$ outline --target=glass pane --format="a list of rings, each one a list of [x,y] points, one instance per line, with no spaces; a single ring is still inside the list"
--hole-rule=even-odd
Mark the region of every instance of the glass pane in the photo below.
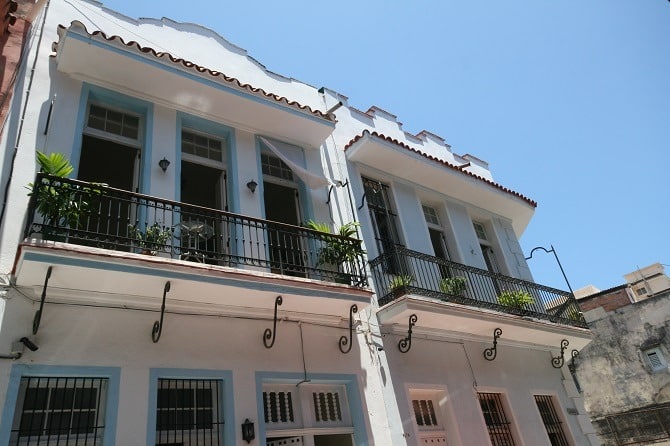
[[[41,430],[44,423],[45,413],[23,413],[20,423],[19,430],[19,436],[37,436],[41,434]]]
[[[75,434],[78,433],[93,433],[94,428],[95,416],[95,411],[83,411],[81,412],[74,412],[72,415],[72,426],[71,433]]]
[[[26,391],[24,401],[23,410],[42,410],[46,409],[48,396],[48,389],[44,388],[27,388]]]
[[[75,399],[74,408],[79,409],[93,409],[96,407],[97,397],[97,388],[84,388],[82,389],[78,389],[75,395]]]
[[[53,389],[51,394],[50,409],[55,410],[71,409],[73,405],[74,395],[75,390],[72,388],[57,388]]]
[[[67,434],[69,430],[72,414],[71,410],[66,412],[55,412],[51,413],[48,419],[47,426],[47,431],[49,435]]]

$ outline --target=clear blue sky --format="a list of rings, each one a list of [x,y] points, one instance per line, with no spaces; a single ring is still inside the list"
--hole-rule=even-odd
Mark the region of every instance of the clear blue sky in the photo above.
[[[536,200],[539,208],[520,242],[527,254],[534,246],[554,244],[574,290],[591,283],[602,289],[623,283],[623,274],[655,262],[670,264],[669,246],[670,203],[668,199],[670,156],[670,3],[666,0],[613,0],[403,1],[379,0],[223,2],[219,0],[104,0],[106,6],[132,17],[165,17],[210,27],[273,71],[318,87],[325,86],[348,96],[351,105],[363,110],[374,104],[398,116],[406,131],[415,133],[425,129],[444,137],[456,153],[470,153],[489,162],[496,181]],[[538,251],[529,262],[537,283],[567,289],[553,257]]]

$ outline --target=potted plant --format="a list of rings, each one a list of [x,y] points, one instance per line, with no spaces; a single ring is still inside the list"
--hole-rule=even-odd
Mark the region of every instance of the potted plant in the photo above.
[[[135,225],[128,225],[129,235],[137,244],[141,249],[142,254],[155,255],[164,248],[167,241],[171,239],[172,235],[171,229],[167,227],[161,227],[156,221],[152,225],[147,227],[145,231],[143,231]]]
[[[501,305],[513,308],[524,309],[527,305],[532,304],[535,302],[533,298],[528,291],[520,290],[503,290],[498,296],[498,301]]]
[[[42,218],[42,227],[41,232],[44,239],[64,239],[67,231],[61,231],[57,228],[74,228],[79,224],[81,215],[89,211],[89,203],[83,198],[98,192],[93,189],[83,189],[67,182],[60,182],[51,178],[43,178],[39,184],[29,183],[27,188],[31,191],[28,195],[34,198],[35,208]],[[74,169],[69,160],[62,153],[55,153],[47,154],[37,151],[37,161],[40,167],[40,172],[56,178],[68,178]]]
[[[407,274],[402,275],[394,276],[389,283],[389,288],[395,298],[399,297],[407,293],[405,288],[411,285],[415,280],[414,276]]]
[[[339,237],[327,237],[324,246],[318,249],[317,260],[317,266],[329,265],[338,270],[336,281],[344,283],[349,283],[350,278],[348,273],[341,272],[341,265],[358,261],[365,252],[361,247],[360,243],[353,243],[349,240],[344,240],[340,237],[354,238],[357,234],[357,228],[360,227],[360,223],[354,221],[342,225],[336,233]],[[327,234],[334,234],[329,224],[308,220],[305,226],[313,230]]]
[[[457,296],[464,296],[467,280],[465,277],[458,276],[454,277],[448,277],[441,279],[439,284],[439,288],[442,293]]]

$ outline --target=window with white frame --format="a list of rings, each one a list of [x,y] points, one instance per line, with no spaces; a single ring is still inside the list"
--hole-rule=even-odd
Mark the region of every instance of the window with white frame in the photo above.
[[[218,162],[223,162],[224,158],[224,150],[225,142],[221,139],[197,132],[191,130],[183,129],[181,138],[182,140],[181,145],[182,153],[188,154]]]
[[[646,364],[652,372],[656,372],[664,370],[668,368],[668,364],[666,359],[663,353],[659,347],[655,347],[643,350],[643,356]]]
[[[429,205],[422,204],[423,215],[428,227],[431,243],[434,251],[434,255],[439,258],[445,260],[450,260],[450,257],[444,233],[444,229],[441,224],[437,209]]]
[[[641,286],[637,288],[636,287],[635,291],[638,296],[643,296],[647,294],[648,294],[648,292],[645,286]]]
[[[500,273],[500,269],[495,255],[491,240],[489,239],[486,227],[483,222],[473,221],[473,226],[479,242],[481,251],[488,271],[492,273]]]
[[[346,389],[345,385],[322,385],[305,383],[298,386],[291,384],[268,384],[263,386],[263,404],[267,441],[267,446],[291,445],[322,446],[353,446],[353,427],[348,404]]]
[[[87,124],[87,128],[90,130],[103,132],[109,134],[115,135],[124,139],[133,140],[139,140],[140,134],[140,117],[126,112],[116,110],[96,104],[89,104]]]
[[[443,392],[435,390],[418,390],[412,389],[410,393],[411,404],[415,422],[418,432],[419,444],[432,445],[443,445],[447,443],[446,438],[446,434],[442,412],[440,408],[440,403]]]
[[[563,428],[563,423],[556,408],[557,403],[553,397],[549,395],[534,395],[535,402],[539,411],[548,436],[550,441],[551,446],[569,446],[569,444]]]
[[[52,444],[85,446],[102,444],[105,427],[105,408],[108,378],[80,377],[22,377],[20,384],[18,398],[11,435],[10,445],[31,445]]]
[[[492,446],[514,446],[515,442],[512,432],[512,425],[505,411],[502,393],[490,393],[480,392],[478,395],[479,402],[491,442]]]
[[[158,379],[156,415],[156,445],[211,446],[218,446],[222,444],[222,434],[223,416],[221,408],[222,396],[222,381],[215,379]]]

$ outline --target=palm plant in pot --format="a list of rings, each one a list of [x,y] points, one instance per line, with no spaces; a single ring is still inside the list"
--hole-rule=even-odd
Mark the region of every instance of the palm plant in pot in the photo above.
[[[151,255],[155,255],[160,251],[164,250],[167,242],[172,238],[172,232],[170,228],[160,226],[156,221],[150,226],[146,227],[144,231],[137,226],[139,225],[128,225],[128,232],[131,239],[133,239],[143,254]]]
[[[327,234],[339,235],[341,237],[327,237],[323,246],[319,248],[317,256],[317,266],[329,266],[338,270],[337,274],[336,281],[344,283],[349,283],[350,279],[349,274],[342,272],[344,265],[359,261],[365,252],[361,247],[360,243],[353,243],[351,239],[357,235],[357,229],[361,224],[355,221],[343,224],[335,234],[332,230],[329,224],[310,220],[306,222],[306,227],[313,230]]]
[[[415,276],[408,274],[403,274],[395,276],[390,280],[389,284],[389,288],[391,292],[396,298],[401,296],[407,294],[406,287],[410,286],[415,280]]]
[[[68,178],[74,169],[69,160],[62,153],[55,153],[47,154],[37,151],[37,160],[41,172],[50,176],[42,178],[40,183],[28,183],[29,194],[34,202],[35,209],[42,218],[42,236],[46,239],[64,239],[68,228],[75,228],[81,220],[82,215],[89,212],[89,202],[84,199],[88,196],[97,193],[94,189],[83,189],[67,182],[62,182],[57,180]]]

